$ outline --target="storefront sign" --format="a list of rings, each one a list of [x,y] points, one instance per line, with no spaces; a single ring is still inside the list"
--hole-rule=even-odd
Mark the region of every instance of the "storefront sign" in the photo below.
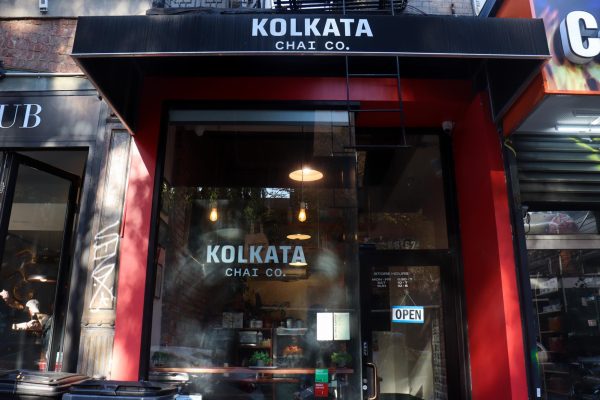
[[[544,67],[546,84],[549,91],[573,92],[582,93],[600,93],[600,3],[596,0],[533,0],[535,17],[544,19],[547,40],[552,57]]]
[[[24,142],[42,142],[46,144],[55,141],[88,141],[95,140],[98,126],[101,102],[96,96],[4,96],[0,95],[0,145],[15,145]]]
[[[424,307],[420,306],[394,306],[392,309],[392,322],[397,323],[409,323],[420,324],[424,323]]]
[[[209,15],[201,14],[179,15],[105,17],[83,17],[79,19],[72,55],[78,59],[89,54],[122,57],[126,55],[218,55],[289,54],[327,55],[334,53],[353,55],[410,55],[432,57],[452,56],[518,58],[523,57],[544,58],[546,51],[542,38],[543,26],[539,21],[512,21],[508,25],[502,19],[450,18],[443,16],[385,16],[381,15],[333,17],[329,15],[277,14],[224,14],[217,13]],[[523,32],[527,32],[527,40],[522,40]],[[103,35],[103,40],[97,40],[99,34]]]
[[[598,26],[598,22],[595,16],[585,11],[571,11],[563,20],[560,25],[560,33],[563,53],[567,59],[576,64],[587,64],[600,54],[600,40]]]
[[[18,128],[19,129],[29,129],[34,128],[40,125],[42,121],[41,112],[42,114],[42,105],[33,103],[29,104],[25,103],[5,104],[0,103],[0,129]]]
[[[252,18],[252,37],[279,37],[288,36],[294,40],[280,40],[275,42],[275,49],[280,51],[289,50],[313,50],[338,51],[351,49],[348,41],[339,40],[343,38],[350,40],[354,37],[374,37],[368,19],[364,18],[359,19],[349,18],[319,18],[309,17],[299,18],[293,17],[288,20],[281,17],[277,18]],[[322,37],[330,37],[338,40],[329,40],[322,42],[316,41]]]

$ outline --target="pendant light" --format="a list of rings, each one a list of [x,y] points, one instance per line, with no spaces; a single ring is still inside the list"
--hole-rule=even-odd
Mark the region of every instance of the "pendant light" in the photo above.
[[[298,219],[300,222],[304,222],[307,220],[306,207],[306,203],[303,201],[300,202],[300,207],[298,215]]]
[[[300,169],[296,170],[289,173],[289,178],[296,181],[305,182],[313,182],[322,179],[324,175],[322,172],[312,168],[305,166]]]
[[[218,219],[218,212],[216,207],[212,207],[209,216],[209,220],[212,222],[216,222]]]
[[[218,220],[218,212],[216,199],[210,202],[210,204],[211,210],[209,214],[209,220],[214,223],[215,222]]]
[[[290,234],[285,237],[290,240],[306,240],[311,239],[311,235],[299,233],[294,233],[296,234]]]

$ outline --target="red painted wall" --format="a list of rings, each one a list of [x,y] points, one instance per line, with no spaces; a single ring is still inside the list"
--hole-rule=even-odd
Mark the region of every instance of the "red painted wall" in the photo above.
[[[470,82],[407,80],[402,84],[409,126],[439,126],[444,119],[459,121],[456,128],[455,151],[465,269],[465,280],[474,399],[526,399],[526,385],[519,309],[505,186],[499,145],[494,128],[478,98],[472,103]],[[152,199],[162,104],[169,100],[345,100],[345,80],[336,78],[181,78],[163,79],[153,78],[147,80],[142,96],[140,128],[134,138],[121,251],[112,375],[113,379],[138,380],[143,312],[143,295],[145,287]],[[397,98],[395,81],[387,79],[354,80],[350,97],[366,108],[391,107]],[[383,124],[395,125],[397,121],[379,113],[377,120],[362,119],[362,125]]]
[[[501,154],[501,142],[484,103],[484,94],[475,97],[462,120],[457,124],[453,136],[453,144],[460,222],[468,330],[468,339],[471,366],[472,398],[476,400],[527,399],[527,385],[522,331],[506,182]]]

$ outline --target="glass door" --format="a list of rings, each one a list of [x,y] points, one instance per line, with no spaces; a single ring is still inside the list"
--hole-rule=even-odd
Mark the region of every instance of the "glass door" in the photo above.
[[[444,346],[444,312],[442,304],[442,281],[443,261],[436,252],[387,251],[383,252],[363,250],[360,257],[362,322],[363,397],[370,400],[447,399],[446,364]]]
[[[0,369],[23,368],[45,370],[60,370],[62,340],[67,296],[70,245],[79,181],[78,177],[52,166],[20,154],[4,152],[4,166],[1,186],[2,210],[0,217],[0,316]]]

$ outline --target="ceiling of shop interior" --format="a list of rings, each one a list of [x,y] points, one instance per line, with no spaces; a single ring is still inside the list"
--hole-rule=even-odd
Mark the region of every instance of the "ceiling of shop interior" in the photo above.
[[[588,125],[594,120],[600,116],[600,96],[574,95],[549,95],[544,99],[515,132],[516,134],[523,133],[534,133],[553,134],[558,133],[556,130],[556,125]],[[577,113],[589,115],[585,117],[576,116]]]

